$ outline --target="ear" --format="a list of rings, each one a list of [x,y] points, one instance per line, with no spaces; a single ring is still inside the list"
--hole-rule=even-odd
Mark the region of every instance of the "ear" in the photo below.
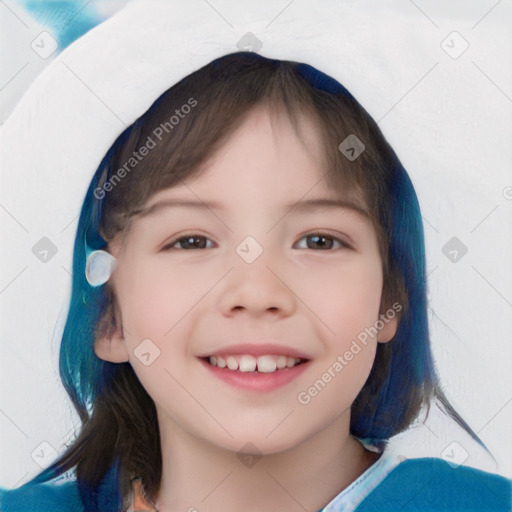
[[[386,318],[385,315],[380,315],[380,319],[384,325],[379,331],[378,336],[377,334],[377,339],[379,343],[385,343],[391,340],[395,335],[397,331],[398,325],[398,315],[392,318]]]
[[[118,363],[129,361],[129,356],[123,332],[119,322],[108,320],[104,318],[100,324],[103,324],[95,338],[94,347],[95,354],[101,359],[111,362]]]

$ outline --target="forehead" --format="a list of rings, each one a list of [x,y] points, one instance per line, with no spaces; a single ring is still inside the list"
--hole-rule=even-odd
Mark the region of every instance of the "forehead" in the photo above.
[[[235,132],[205,161],[198,168],[191,178],[181,180],[180,184],[173,186],[172,189],[198,199],[205,196],[222,200],[228,198],[233,204],[246,202],[252,199],[265,203],[282,201],[285,196],[298,198],[313,193],[335,198],[345,194],[341,191],[334,192],[325,179],[328,172],[323,155],[323,147],[315,120],[310,116],[303,114],[294,123],[284,111],[272,110],[267,107],[258,107],[249,112]],[[156,192],[149,198],[143,208],[147,208],[164,197],[169,189]]]
[[[205,164],[215,164],[216,161],[225,160],[229,158],[243,160],[250,164],[249,159],[257,160],[262,163],[277,158],[284,169],[297,162],[314,164],[319,165],[319,158],[321,154],[321,146],[319,133],[313,116],[302,113],[294,122],[282,107],[273,110],[269,107],[258,107],[249,112],[235,132],[230,136],[222,147],[212,155]]]

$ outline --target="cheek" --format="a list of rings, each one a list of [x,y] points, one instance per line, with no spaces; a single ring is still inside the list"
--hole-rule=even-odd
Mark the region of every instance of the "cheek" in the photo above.
[[[156,403],[166,403],[171,395],[175,404],[187,404],[187,396],[178,382],[185,382],[182,372],[187,372],[182,363],[187,356],[188,347],[186,341],[188,337],[190,326],[186,321],[186,315],[201,296],[200,290],[189,277],[167,265],[139,265],[134,261],[119,273],[117,290],[125,335],[131,365],[142,385]]]
[[[308,306],[319,316],[325,329],[322,333],[324,338],[335,345],[338,350],[342,350],[367,329],[374,326],[378,319],[382,288],[382,273],[380,267],[380,260],[373,258],[359,258],[350,265],[329,268],[323,270],[323,276],[315,275],[314,279],[310,278],[307,291],[308,297]]]
[[[304,408],[304,414],[320,418],[328,416],[333,420],[344,410],[348,410],[367,380],[374,362],[377,340],[375,325],[378,319],[382,285],[382,276],[379,260],[372,259],[366,260],[362,259],[355,264],[326,274],[326,284],[321,291],[317,288],[310,296],[316,307],[322,320],[321,330],[318,334],[324,341],[324,353],[316,366],[316,370],[298,396],[298,401]]]
[[[128,276],[128,271],[119,275],[120,284],[119,288],[120,306],[123,317],[123,322],[131,333],[136,337],[162,339],[198,301],[205,292],[199,283],[200,279],[188,273],[178,272],[168,265],[141,265],[131,264]]]

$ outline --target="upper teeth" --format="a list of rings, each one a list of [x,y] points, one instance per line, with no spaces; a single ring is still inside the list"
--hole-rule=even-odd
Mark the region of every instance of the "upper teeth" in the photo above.
[[[286,367],[290,368],[301,362],[301,359],[282,355],[265,355],[257,357],[246,355],[209,356],[209,361],[213,366],[217,366],[221,368],[227,368],[230,370],[244,372],[252,372],[256,371],[260,372],[269,373]]]

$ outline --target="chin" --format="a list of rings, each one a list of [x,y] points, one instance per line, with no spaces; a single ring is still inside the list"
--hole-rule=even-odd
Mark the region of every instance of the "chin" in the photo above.
[[[239,456],[247,455],[260,456],[275,455],[286,452],[300,445],[305,439],[297,437],[292,437],[289,432],[283,429],[280,435],[276,433],[266,437],[269,432],[255,434],[247,432],[247,433],[235,435],[226,442],[216,444],[214,440],[209,441],[217,445],[219,448],[235,452]]]

